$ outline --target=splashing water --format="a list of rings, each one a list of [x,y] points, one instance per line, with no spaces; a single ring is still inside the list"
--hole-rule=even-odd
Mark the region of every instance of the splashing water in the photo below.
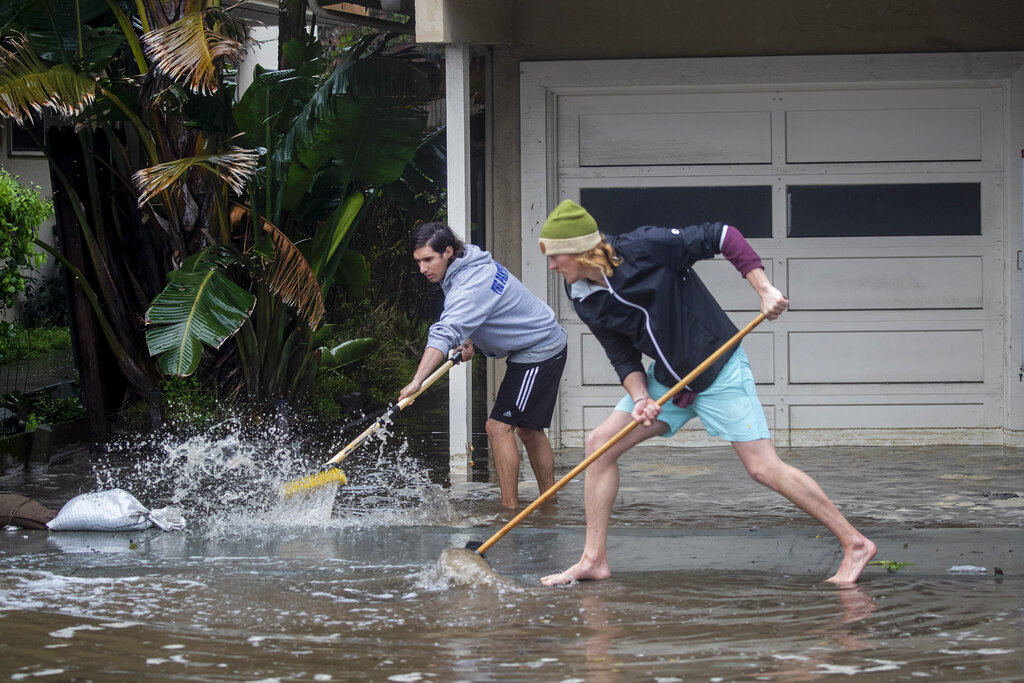
[[[459,515],[442,486],[434,481],[440,473],[432,471],[425,457],[411,448],[407,439],[394,439],[385,425],[342,465],[348,477],[349,485],[327,484],[284,499],[277,494],[279,485],[315,473],[328,458],[330,450],[277,424],[246,426],[232,419],[200,434],[185,436],[156,435],[142,441],[111,442],[92,470],[99,489],[123,488],[151,508],[171,506],[181,509],[191,528],[204,529],[208,535],[220,536],[241,529],[321,526],[362,527],[468,523]],[[318,434],[317,438],[344,444],[341,434]]]

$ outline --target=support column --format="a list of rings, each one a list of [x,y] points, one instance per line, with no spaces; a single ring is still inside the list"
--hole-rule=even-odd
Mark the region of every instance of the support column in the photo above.
[[[471,228],[470,207],[470,130],[469,45],[462,43],[445,45],[445,72],[447,144],[447,181],[448,224],[459,238],[468,242]],[[450,432],[450,469],[452,482],[468,480],[471,460],[472,382],[468,364],[459,364],[449,372]]]

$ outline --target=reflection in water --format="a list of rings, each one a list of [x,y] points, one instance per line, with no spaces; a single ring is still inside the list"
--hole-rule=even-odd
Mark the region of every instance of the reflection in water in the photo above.
[[[882,671],[900,669],[898,665],[888,668],[888,663],[879,662],[880,668],[876,667],[859,670],[855,667],[834,664],[835,653],[853,653],[863,650],[869,650],[874,646],[861,630],[856,632],[851,626],[865,619],[878,610],[878,605],[861,586],[843,586],[835,590],[840,608],[833,616],[820,625],[816,625],[806,631],[805,635],[814,638],[817,642],[815,648],[802,655],[779,656],[780,667],[770,673],[771,678],[786,681],[799,681],[816,680],[828,674],[878,673]]]
[[[616,637],[623,631],[616,627],[602,598],[596,594],[583,594],[580,599],[582,622],[591,633],[585,642],[586,667],[587,681],[595,683],[612,683],[622,680],[622,671],[610,657],[611,646]]]
[[[878,605],[861,587],[843,587],[832,592],[837,598],[839,610],[828,610],[829,614],[798,635],[801,641],[810,639],[813,644],[802,654],[772,654],[769,665],[758,672],[758,679],[793,681],[815,680],[827,674],[840,673],[858,673],[855,667],[833,665],[836,653],[850,653],[870,649],[874,646],[863,633],[853,632],[852,625],[865,619],[878,610]],[[622,662],[616,660],[614,648],[617,640],[626,635],[628,630],[616,623],[615,616],[599,593],[583,593],[580,597],[581,622],[589,631],[584,643],[586,681],[594,683],[612,683],[628,679]],[[777,628],[769,616],[759,624],[753,624],[753,628]],[[860,672],[876,672],[885,669],[871,668]]]

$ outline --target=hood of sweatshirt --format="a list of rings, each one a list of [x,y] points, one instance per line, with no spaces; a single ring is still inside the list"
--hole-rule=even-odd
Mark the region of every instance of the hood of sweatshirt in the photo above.
[[[478,246],[470,244],[464,244],[464,256],[453,260],[448,267],[444,278],[441,284],[443,291],[447,294],[451,288],[453,282],[463,276],[469,275],[472,269],[493,263],[493,258],[489,252],[481,250]]]

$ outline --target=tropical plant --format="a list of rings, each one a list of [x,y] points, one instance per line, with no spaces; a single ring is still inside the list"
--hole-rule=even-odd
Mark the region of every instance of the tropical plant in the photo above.
[[[165,283],[165,275],[193,253],[229,234],[224,202],[232,180],[247,171],[244,162],[230,156],[230,110],[233,94],[229,65],[243,54],[247,29],[221,9],[200,0],[144,0],[124,5],[114,0],[9,0],[0,7],[0,115],[24,124],[47,113],[72,127],[54,130],[38,144],[45,154],[65,200],[57,208],[64,253],[39,241],[38,246],[62,261],[95,314],[96,322],[127,387],[145,395],[162,377],[158,367],[150,360],[141,324],[147,304]],[[185,182],[140,204],[132,179],[136,171],[192,159]],[[192,65],[186,79],[174,67],[172,56]]]
[[[335,365],[373,346],[370,340],[344,346],[337,327],[323,324],[325,296],[337,285],[359,298],[369,275],[364,257],[346,248],[369,203],[400,176],[425,136],[426,118],[422,105],[437,92],[437,67],[410,50],[389,54],[384,40],[370,37],[349,48],[330,69],[319,44],[307,37],[283,46],[295,68],[256,72],[255,82],[235,106],[232,72],[247,43],[246,27],[213,2],[141,0],[125,6],[114,0],[14,0],[0,11],[0,114],[24,122],[37,111],[52,111],[75,125],[79,174],[68,173],[64,150],[43,145],[66,194],[70,228],[81,237],[85,258],[77,263],[46,244],[41,247],[58,256],[81,287],[129,386],[141,394],[156,386],[165,373],[184,377],[202,367],[219,377],[226,393],[260,406],[281,398],[302,401],[319,367]]]
[[[243,145],[264,151],[258,171],[250,182],[248,207],[236,206],[230,211],[232,228],[243,237],[230,255],[221,247],[209,247],[195,263],[203,270],[182,287],[182,281],[171,283],[151,307],[149,320],[155,324],[167,297],[188,298],[189,320],[202,323],[185,326],[179,313],[176,326],[149,328],[150,351],[161,356],[163,371],[183,375],[195,370],[200,342],[216,347],[233,336],[238,357],[234,369],[251,400],[261,404],[280,399],[303,401],[319,368],[334,368],[367,355],[377,344],[373,339],[348,340],[335,346],[326,344],[341,328],[323,323],[324,299],[337,284],[355,298],[361,297],[370,273],[364,256],[346,248],[369,203],[381,193],[380,188],[398,180],[425,139],[426,114],[422,107],[437,91],[436,67],[412,51],[388,54],[385,41],[370,36],[349,49],[329,72],[325,72],[322,46],[311,40],[293,41],[284,49],[295,69],[259,71],[233,113]],[[233,266],[243,269],[256,298],[246,302],[231,280],[222,276],[211,291],[215,271],[224,273]],[[167,188],[154,181],[142,187],[148,192]]]

